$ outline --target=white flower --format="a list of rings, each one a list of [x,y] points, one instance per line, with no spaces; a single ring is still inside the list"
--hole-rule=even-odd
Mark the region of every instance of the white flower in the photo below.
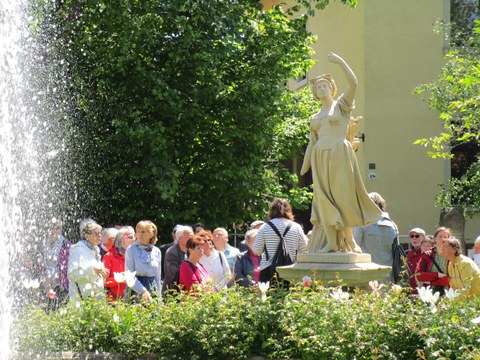
[[[332,294],[331,294],[334,299],[338,301],[342,301],[342,302],[349,299],[349,293],[347,292],[343,292],[341,288],[337,288],[339,289],[333,290]]]
[[[118,324],[119,322],[119,316],[118,314],[114,314],[113,317],[113,321]]]
[[[459,296],[461,294],[451,288],[450,288],[446,291],[445,295],[449,300],[453,300]]]
[[[395,284],[393,285],[392,286],[392,290],[398,297],[402,292],[402,287],[399,285]]]
[[[417,288],[418,293],[421,300],[425,303],[431,304],[435,304],[438,301],[440,294],[439,292],[435,292],[435,294],[433,294],[431,289],[429,285],[428,287],[421,287]]]
[[[76,301],[75,304],[75,306],[77,309],[80,308],[81,305],[79,301]]]
[[[31,289],[35,289],[39,288],[40,284],[40,283],[37,279],[34,279],[30,280],[25,280],[23,281],[23,285],[26,289],[33,288]]]
[[[92,289],[92,285],[90,283],[86,283],[85,286],[85,290],[91,290]]]
[[[374,280],[369,282],[369,286],[374,293],[378,292],[383,286],[384,288],[384,284],[381,284],[381,286],[377,280]]]
[[[130,288],[134,286],[136,282],[136,271],[132,272],[131,272],[127,270],[127,271],[124,272],[124,277],[128,287],[130,287]]]
[[[123,272],[114,272],[114,280],[118,283],[123,283],[125,281],[125,277]]]
[[[266,292],[268,291],[270,283],[269,282],[269,281],[265,283],[263,282],[258,283],[258,287],[261,292],[261,298],[263,302],[265,302],[267,297],[266,296]]]
[[[480,317],[479,317],[472,319],[471,322],[476,324],[480,324]]]

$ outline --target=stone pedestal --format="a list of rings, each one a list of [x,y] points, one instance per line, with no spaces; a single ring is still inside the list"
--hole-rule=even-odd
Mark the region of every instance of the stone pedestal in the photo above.
[[[384,266],[371,262],[371,258],[370,254],[362,254],[338,252],[334,253],[311,253],[298,255],[296,263],[290,266],[276,267],[280,277],[294,283],[301,282],[304,276],[308,276],[323,283],[326,286],[330,285],[335,286],[340,284],[342,285],[360,287],[367,287],[369,282],[373,280],[380,280],[388,276],[391,270],[391,266]]]

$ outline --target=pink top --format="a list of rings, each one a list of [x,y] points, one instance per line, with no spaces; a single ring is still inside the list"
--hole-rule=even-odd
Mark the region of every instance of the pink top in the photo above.
[[[254,270],[253,279],[253,281],[258,282],[259,282],[260,278],[260,272],[259,261],[259,257],[256,255],[249,249],[248,252],[249,257],[252,262]]]
[[[179,271],[179,282],[183,287],[184,291],[190,291],[193,285],[199,285],[208,280],[210,277],[207,270],[200,264],[197,266],[191,263],[188,260],[183,262],[180,266]]]

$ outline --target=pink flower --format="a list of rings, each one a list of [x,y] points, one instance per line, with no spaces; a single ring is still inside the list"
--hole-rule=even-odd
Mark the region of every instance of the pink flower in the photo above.
[[[48,293],[48,297],[51,299],[54,299],[56,295],[56,292],[52,289],[50,289]]]
[[[306,287],[311,288],[313,284],[313,283],[312,279],[308,276],[304,276],[302,280],[303,282],[304,287]]]

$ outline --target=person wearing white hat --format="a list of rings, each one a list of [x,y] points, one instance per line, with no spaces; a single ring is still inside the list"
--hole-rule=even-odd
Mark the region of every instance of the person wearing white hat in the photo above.
[[[417,227],[410,230],[409,233],[411,244],[410,250],[407,254],[407,269],[409,277],[409,284],[412,289],[412,293],[416,293],[417,283],[415,275],[416,267],[422,256],[421,245],[422,240],[425,239],[426,235],[425,231],[422,229]]]

